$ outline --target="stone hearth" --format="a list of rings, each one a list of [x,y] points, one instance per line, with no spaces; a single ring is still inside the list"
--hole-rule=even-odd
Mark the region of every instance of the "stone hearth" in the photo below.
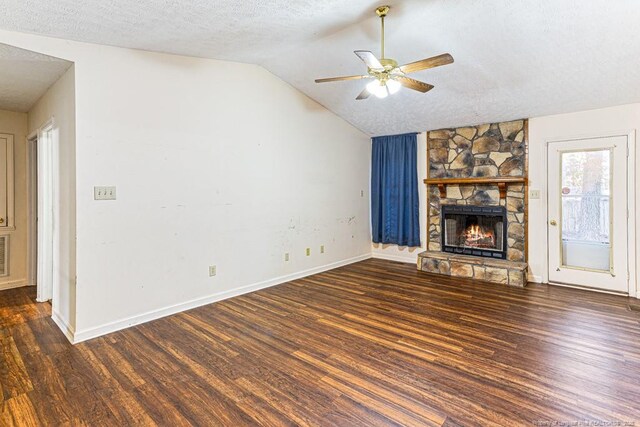
[[[506,197],[502,198],[497,184],[472,183],[463,185],[446,184],[446,198],[442,198],[436,185],[428,185],[428,213],[427,252],[420,254],[418,269],[422,270],[460,277],[470,277],[497,283],[521,286],[526,285],[527,235],[527,185],[522,183],[512,183],[507,186]],[[509,122],[488,124],[468,127],[445,129],[428,132],[427,146],[428,152],[428,179],[459,179],[521,177],[527,179],[527,119]],[[447,204],[481,206],[505,206],[507,213],[507,260],[503,261],[485,259],[471,256],[447,254],[441,252],[441,206]]]
[[[426,272],[439,274],[456,277],[471,278],[478,280],[493,282],[493,283],[524,287],[527,282],[527,274],[528,268],[526,263],[522,262],[515,262],[462,255],[454,255],[441,252],[426,251],[419,255],[419,269]]]

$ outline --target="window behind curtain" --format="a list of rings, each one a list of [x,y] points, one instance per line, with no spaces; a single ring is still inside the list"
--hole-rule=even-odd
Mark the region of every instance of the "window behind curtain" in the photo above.
[[[419,212],[419,203],[417,175],[417,134],[411,134],[377,137],[372,138],[371,210],[373,242],[387,244],[396,244],[402,246],[416,247],[420,246]]]

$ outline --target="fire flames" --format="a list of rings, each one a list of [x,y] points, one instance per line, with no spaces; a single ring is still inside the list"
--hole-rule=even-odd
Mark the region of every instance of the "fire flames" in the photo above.
[[[495,239],[492,231],[484,228],[476,224],[475,224],[468,227],[465,231],[463,236],[464,238],[464,245],[469,247],[488,248],[495,248]]]

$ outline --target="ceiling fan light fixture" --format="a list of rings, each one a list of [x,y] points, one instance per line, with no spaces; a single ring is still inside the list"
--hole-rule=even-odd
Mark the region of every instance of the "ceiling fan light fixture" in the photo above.
[[[388,79],[390,80],[387,80],[386,85],[390,94],[392,95],[396,93],[401,89],[402,85],[397,81],[392,79]]]
[[[321,83],[365,79],[373,79],[357,97],[356,100],[364,100],[373,95],[379,98],[385,98],[398,92],[402,87],[423,93],[430,91],[435,86],[406,76],[416,72],[453,63],[453,57],[447,53],[399,66],[396,60],[385,56],[385,25],[384,21],[389,11],[390,6],[381,6],[376,9],[376,13],[379,17],[381,22],[381,56],[379,60],[371,51],[359,50],[353,51],[367,67],[367,74],[329,78],[315,79],[316,83]]]
[[[366,85],[368,92],[380,99],[386,98],[389,94],[388,88],[384,82],[376,79]]]

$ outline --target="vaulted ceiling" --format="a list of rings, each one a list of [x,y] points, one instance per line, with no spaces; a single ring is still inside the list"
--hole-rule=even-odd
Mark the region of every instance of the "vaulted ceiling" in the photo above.
[[[399,133],[582,110],[640,101],[640,2],[633,0],[390,0],[391,11],[387,21],[387,56],[404,63],[447,52],[455,56],[455,64],[417,73],[415,77],[435,85],[435,89],[424,95],[406,89],[387,99],[354,100],[365,82],[357,81],[317,85],[314,78],[363,73],[365,67],[352,52],[358,48],[379,54],[379,21],[372,11],[385,1],[303,0],[196,0],[188,2],[176,0],[56,0],[4,0],[0,6],[0,28],[82,41],[155,51],[259,64],[367,133],[374,135]]]

